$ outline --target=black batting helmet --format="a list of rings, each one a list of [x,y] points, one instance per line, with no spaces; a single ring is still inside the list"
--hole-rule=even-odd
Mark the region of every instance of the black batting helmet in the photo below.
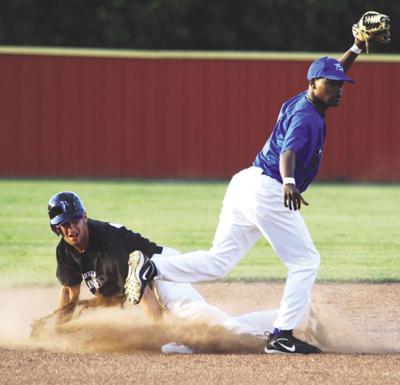
[[[60,233],[59,228],[58,228],[61,224],[66,222],[75,218],[79,218],[83,216],[85,212],[85,210],[81,200],[78,195],[73,192],[66,191],[58,193],[51,197],[48,203],[48,213],[50,220],[50,226],[53,232],[55,232],[58,236]]]

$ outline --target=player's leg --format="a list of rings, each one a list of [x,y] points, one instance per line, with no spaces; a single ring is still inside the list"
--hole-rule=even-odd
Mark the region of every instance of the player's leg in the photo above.
[[[288,270],[287,279],[278,317],[275,323],[275,327],[285,330],[290,330],[296,328],[308,311],[311,301],[311,290],[318,272],[320,261],[320,257],[312,240],[306,225],[299,211],[292,211],[284,206],[282,195],[282,185],[268,176],[264,176],[262,181],[264,188],[260,191],[268,191],[268,194],[258,193],[256,198],[257,202],[257,210],[253,219],[260,230],[268,240]]]
[[[233,317],[214,306],[207,303],[203,296],[189,283],[177,283],[160,280],[154,280],[154,286],[161,304],[165,307],[169,314],[180,319],[188,320],[201,323],[205,323],[211,326],[219,325],[236,334],[248,334],[257,335],[262,334],[266,330],[264,326],[260,327],[259,318],[268,320],[268,315],[260,314],[258,318],[255,314],[247,319],[245,316],[237,317]],[[164,248],[162,254],[158,258],[165,258],[171,255],[176,255],[180,252],[170,248]]]
[[[269,240],[278,255],[287,268],[287,278],[283,296],[281,301],[279,314],[275,323],[275,327],[284,330],[291,330],[297,327],[309,310],[311,302],[311,292],[318,272],[320,261],[320,257],[315,247],[304,221],[299,212],[289,212],[289,216],[285,211],[280,214],[275,213],[279,218],[275,218],[274,226],[269,226],[267,221],[263,220],[265,235]]]
[[[237,321],[241,324],[245,324],[250,325],[255,331],[256,335],[262,335],[266,332],[272,332],[274,329],[274,322],[279,314],[279,309],[272,310],[258,311],[245,314],[235,317],[236,321]]]
[[[248,172],[245,170],[233,177],[228,187],[224,200],[219,222],[211,249],[193,252],[167,258],[161,258],[155,255],[152,259],[156,266],[158,274],[157,279],[179,282],[194,282],[217,279],[225,275],[231,270],[262,235],[260,231],[242,215],[237,205],[247,198],[241,193],[246,187],[248,183]]]
[[[272,333],[275,328],[274,323],[277,318],[279,313],[279,309],[275,309],[273,310],[257,311],[234,317],[241,324],[246,324],[250,325],[255,331],[257,335],[261,335],[267,332]],[[317,332],[318,333],[317,329],[321,327],[316,314],[315,311],[311,311],[310,314],[306,315],[302,320],[299,327],[300,331],[310,339],[313,340],[318,340]]]

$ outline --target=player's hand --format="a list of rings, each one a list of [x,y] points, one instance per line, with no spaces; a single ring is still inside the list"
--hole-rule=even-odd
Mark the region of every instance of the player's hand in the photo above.
[[[285,184],[284,186],[283,184],[284,203],[285,207],[289,208],[291,210],[300,210],[302,204],[308,206],[308,202],[306,202],[295,185],[293,184]]]
[[[356,37],[354,39],[354,44],[358,46],[361,49],[363,49],[367,48],[365,46],[365,42],[361,40]]]

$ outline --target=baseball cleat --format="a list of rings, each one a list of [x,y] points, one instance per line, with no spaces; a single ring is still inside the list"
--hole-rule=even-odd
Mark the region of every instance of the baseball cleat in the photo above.
[[[157,275],[157,270],[155,264],[146,256],[139,250],[136,250],[130,254],[128,265],[129,265],[128,274],[124,285],[125,291],[125,295],[127,296],[127,300],[133,304],[138,304],[142,298],[145,288],[150,281]]]
[[[165,354],[193,354],[194,350],[185,345],[172,342],[173,343],[168,343],[162,346],[161,347],[161,352]]]
[[[268,337],[264,351],[269,354],[280,353],[292,354],[296,353],[301,354],[322,353],[320,349],[297,338],[293,336],[293,330],[287,331],[281,331],[275,332]]]

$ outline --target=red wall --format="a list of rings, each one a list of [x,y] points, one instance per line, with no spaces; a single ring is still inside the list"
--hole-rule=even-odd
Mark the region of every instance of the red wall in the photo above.
[[[0,54],[0,176],[136,177],[171,177],[212,178],[229,177],[236,171],[250,165],[256,153],[263,145],[273,127],[281,102],[306,88],[305,75],[311,60],[178,59],[122,58]],[[349,74],[358,82],[354,85],[346,85],[341,107],[328,111],[328,139],[319,179],[384,180],[400,180],[399,129],[400,107],[396,106],[400,93],[400,62],[358,62]]]

